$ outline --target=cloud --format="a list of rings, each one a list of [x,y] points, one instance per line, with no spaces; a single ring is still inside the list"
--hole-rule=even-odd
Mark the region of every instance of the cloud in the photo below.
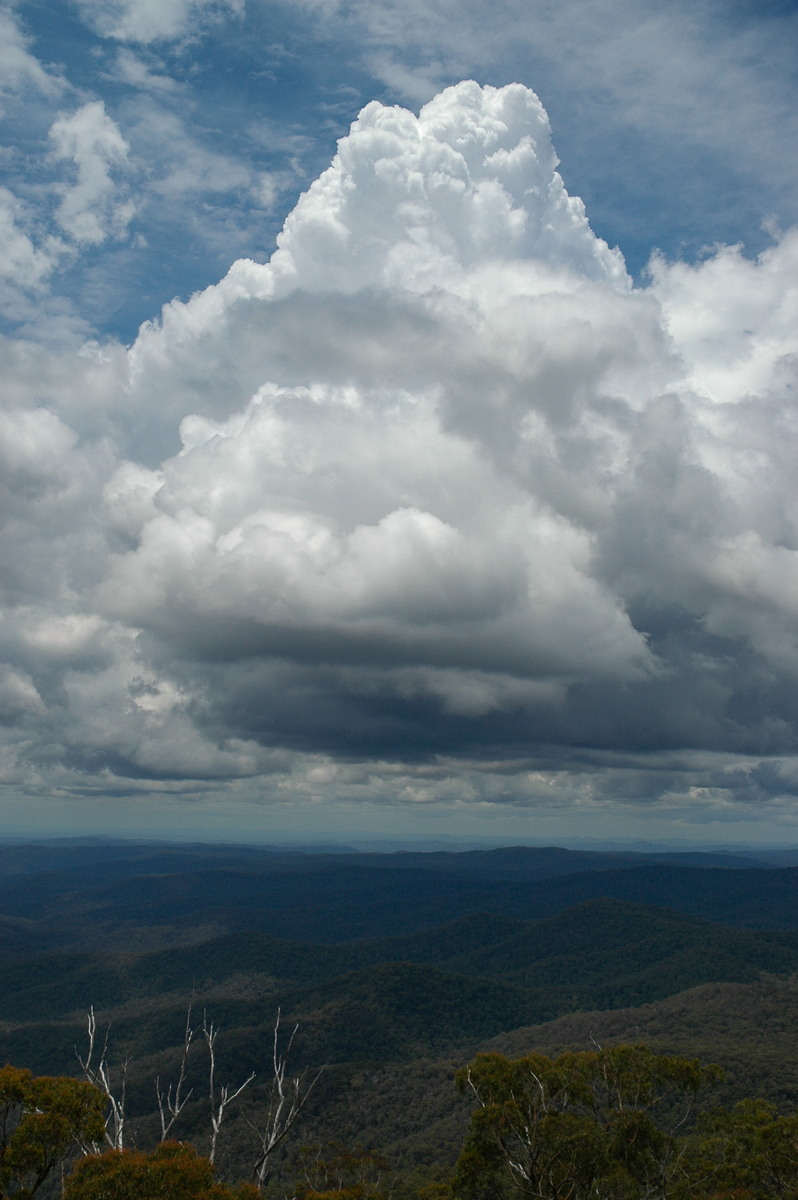
[[[165,312],[162,326],[144,332],[132,353],[135,387],[149,390],[165,370],[172,395],[190,386],[201,410],[182,424],[182,451],[163,467],[157,514],[143,526],[137,549],[116,561],[102,597],[114,615],[146,626],[189,658],[250,659],[245,688],[262,737],[301,736],[302,719],[289,701],[285,721],[267,709],[275,671],[262,660],[295,661],[304,694],[315,659],[324,662],[306,736],[367,742],[370,725],[383,753],[395,735],[408,753],[430,744],[417,727],[439,720],[439,738],[477,740],[480,727],[448,718],[502,712],[507,745],[522,742],[526,726],[560,739],[577,716],[594,739],[623,741],[643,693],[651,696],[665,742],[683,736],[694,718],[699,741],[720,736],[691,704],[668,719],[662,709],[675,701],[670,662],[650,649],[659,631],[629,621],[629,608],[640,599],[686,606],[692,620],[708,619],[707,552],[723,555],[725,480],[700,460],[710,447],[702,422],[717,397],[698,396],[675,341],[676,300],[663,313],[654,290],[631,292],[620,259],[589,230],[582,208],[561,187],[542,109],[528,90],[460,86],[437,99],[419,115],[371,104],[361,115],[332,168],[316,182],[289,218],[270,266],[240,263],[220,286]],[[589,711],[599,691],[625,683],[601,718]],[[766,273],[790,251],[788,243],[742,271]],[[706,693],[722,664],[689,673]],[[232,667],[217,707],[239,686]],[[279,670],[282,706],[293,683]],[[662,262],[657,287],[664,293],[670,269]],[[782,295],[790,274],[785,265],[775,293]],[[214,366],[225,384],[213,389]],[[230,700],[239,720],[244,701]]]
[[[786,803],[794,793],[798,699],[798,512],[794,498],[798,230],[786,234],[755,260],[722,246],[691,266],[655,258],[646,286],[633,287],[621,256],[592,231],[583,204],[564,188],[544,107],[527,87],[463,84],[444,90],[418,113],[372,102],[287,219],[269,264],[238,260],[224,279],[144,327],[128,353],[113,347],[68,361],[8,350],[9,414],[0,425],[5,513],[0,702],[18,724],[18,760],[76,790],[119,779],[132,789],[185,785],[263,788],[263,795],[454,806],[529,806],[602,812],[616,800],[713,813]],[[108,237],[114,226],[110,164],[124,165],[123,142],[99,106],[89,105],[58,130],[56,143],[92,163],[70,217]]]
[[[5,100],[3,157],[5,186],[0,195],[0,217],[8,251],[0,271],[0,317],[27,336],[76,340],[114,325],[118,311],[128,339],[163,298],[192,289],[185,276],[205,281],[226,267],[239,247],[250,244],[255,196],[261,203],[276,194],[295,172],[258,170],[241,156],[250,136],[244,132],[237,143],[213,121],[197,120],[197,99],[192,87],[194,72],[186,69],[187,47],[161,46],[157,56],[151,47],[95,47],[82,68],[70,53],[64,68],[47,65],[46,55],[63,50],[54,29],[28,9],[28,31],[17,14],[0,6],[0,67],[0,108]],[[34,37],[41,61],[30,52]],[[154,301],[146,294],[151,285],[157,287]]]
[[[190,135],[177,115],[141,105],[138,116],[138,132],[146,138],[147,147],[155,163],[162,168],[158,177],[152,182],[152,192],[161,197],[183,201],[187,194],[206,194],[210,203],[212,195],[240,192],[252,184],[252,173],[249,165],[204,146]]]
[[[44,707],[36,689],[29,677],[12,670],[4,664],[0,669],[0,716],[7,721],[16,719],[28,713],[40,713]]]
[[[62,198],[55,215],[59,225],[75,242],[85,245],[94,245],[103,242],[108,236],[123,236],[135,211],[134,203],[119,195],[119,189],[111,174],[112,169],[124,170],[127,164],[129,147],[115,123],[107,114],[103,101],[90,101],[70,115],[58,117],[49,130],[53,157],[57,160],[71,160],[75,166],[77,178],[73,185],[59,185]]]
[[[12,94],[33,90],[46,96],[57,96],[63,87],[63,82],[58,75],[44,67],[28,50],[28,41],[20,27],[11,7],[3,6],[0,10],[0,94]]]
[[[75,0],[85,21],[100,35],[122,41],[147,44],[157,41],[177,39],[191,32],[194,25],[203,23],[225,13],[240,15],[243,11],[243,0]]]
[[[752,235],[758,221],[775,212],[790,224],[797,219],[793,150],[798,128],[794,69],[789,49],[795,42],[798,20],[792,6],[767,9],[701,0],[657,4],[655,0],[596,0],[588,6],[576,0],[504,0],[488,9],[483,0],[451,0],[433,5],[414,0],[296,0],[314,22],[350,47],[350,53],[391,96],[414,105],[426,101],[445,85],[468,74],[500,84],[515,79],[532,83],[549,104],[570,182],[589,197],[594,222],[635,253],[635,274],[650,253],[653,237],[672,252],[697,252],[703,243]]]
[[[133,88],[157,94],[170,95],[179,91],[180,85],[169,75],[161,71],[155,72],[150,69],[151,64],[147,63],[141,56],[135,54],[124,46],[117,51],[112,77]]]
[[[33,312],[30,295],[40,295],[50,275],[67,248],[55,238],[48,238],[44,247],[36,245],[23,226],[27,215],[18,198],[8,188],[0,187],[0,240],[4,248],[0,266],[0,312],[12,319],[18,319],[23,311]]]

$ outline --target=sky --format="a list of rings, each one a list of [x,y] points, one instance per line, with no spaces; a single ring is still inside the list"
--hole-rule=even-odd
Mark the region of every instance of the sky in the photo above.
[[[479,837],[534,842],[627,837],[719,844],[798,842],[798,170],[798,4],[772,0],[219,0],[21,0],[0,6],[0,834],[109,834],[242,840]]]

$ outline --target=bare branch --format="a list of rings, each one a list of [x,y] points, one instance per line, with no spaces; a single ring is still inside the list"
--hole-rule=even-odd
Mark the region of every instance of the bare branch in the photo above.
[[[122,1065],[121,1085],[116,1094],[112,1088],[111,1075],[108,1060],[108,1043],[110,1024],[106,1029],[102,1049],[95,1067],[93,1063],[96,1046],[96,1018],[92,1005],[87,1016],[87,1023],[89,1046],[85,1059],[76,1051],[77,1058],[86,1079],[106,1095],[109,1105],[108,1114],[105,1121],[105,1140],[112,1149],[122,1150],[124,1145],[125,1111],[126,1089],[129,1060],[125,1059]],[[99,1153],[99,1146],[94,1148]]]
[[[161,1127],[161,1142],[166,1140],[174,1124],[193,1092],[193,1088],[183,1097],[182,1090],[186,1081],[187,1060],[190,1047],[196,1032],[191,1026],[191,1016],[192,1008],[190,1004],[187,1010],[183,1049],[178,1080],[174,1086],[171,1082],[165,1094],[161,1089],[159,1075],[156,1079],[156,1091]]]
[[[240,1095],[255,1077],[255,1071],[235,1090],[231,1092],[231,1085],[224,1085],[217,1091],[215,1077],[216,1064],[215,1053],[215,1045],[219,1030],[214,1024],[207,1021],[207,1013],[203,1013],[203,1022],[202,1031],[208,1047],[210,1061],[209,1066],[209,1094],[211,1113],[211,1127],[209,1160],[214,1163],[218,1138],[226,1109],[230,1103]]]
[[[249,1126],[257,1135],[260,1145],[253,1167],[252,1179],[260,1189],[264,1184],[268,1167],[268,1159],[296,1122],[306,1102],[322,1073],[323,1067],[306,1086],[303,1074],[286,1080],[287,1060],[299,1026],[295,1024],[284,1053],[280,1054],[279,1039],[281,1013],[278,1009],[274,1027],[273,1048],[273,1074],[270,1103],[264,1121],[257,1126],[247,1119]]]

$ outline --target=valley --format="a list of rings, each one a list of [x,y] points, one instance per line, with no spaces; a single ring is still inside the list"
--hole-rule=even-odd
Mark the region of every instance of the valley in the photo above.
[[[208,1018],[218,1027],[219,1076],[230,1083],[257,1075],[230,1114],[222,1140],[221,1169],[235,1178],[251,1152],[251,1121],[267,1093],[277,1013],[285,1036],[296,1026],[288,1069],[316,1082],[296,1130],[275,1155],[268,1195],[282,1196],[299,1169],[302,1146],[359,1146],[384,1158],[394,1174],[393,1195],[411,1197],[422,1184],[444,1179],[459,1152],[471,1107],[452,1086],[455,1072],[481,1050],[516,1056],[642,1042],[659,1052],[700,1057],[725,1067],[717,1104],[762,1094],[788,1112],[798,1100],[798,1055],[794,1038],[798,1009],[798,865],[743,855],[625,854],[516,847],[505,850],[385,854],[89,842],[0,846],[0,1054],[38,1074],[80,1074],[76,1054],[85,1050],[87,1009],[94,1007],[99,1030],[108,1030],[108,1062],[116,1072],[129,1060],[127,1094],[131,1138],[145,1145],[156,1137],[155,1079],[176,1078],[189,1006],[195,1027]],[[201,1147],[207,1121],[203,1092],[207,1063],[198,1037],[186,1061],[192,1097],[181,1116],[181,1134]]]

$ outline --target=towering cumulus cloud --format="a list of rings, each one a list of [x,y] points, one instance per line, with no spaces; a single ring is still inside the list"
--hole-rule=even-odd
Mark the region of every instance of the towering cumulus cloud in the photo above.
[[[8,748],[8,777],[144,787],[250,778],[258,794],[497,802],[651,800],[706,809],[760,802],[788,810],[796,785],[798,527],[795,495],[798,236],[790,233],[755,263],[724,247],[694,267],[654,261],[646,288],[633,288],[621,257],[592,232],[581,201],[568,195],[559,175],[546,115],[534,93],[519,85],[496,89],[467,82],[448,89],[415,114],[374,103],[364,109],[329,168],[297,203],[268,265],[239,260],[219,284],[162,312],[125,355],[100,357],[46,407],[32,403],[2,429],[13,537],[24,547],[8,581],[0,702],[19,731]]]

